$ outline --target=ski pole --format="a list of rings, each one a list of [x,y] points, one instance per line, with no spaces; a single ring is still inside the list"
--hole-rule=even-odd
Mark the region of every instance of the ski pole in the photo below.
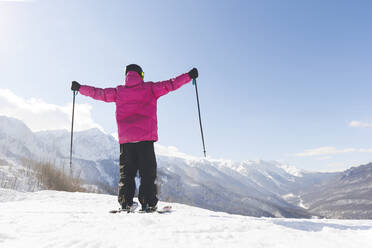
[[[197,86],[196,79],[193,79],[193,85],[195,85],[196,94],[198,110],[199,117],[199,121],[201,133],[203,147],[204,157],[206,157],[206,152],[204,138],[202,125],[200,109],[199,99]]]
[[[73,133],[74,121],[74,117],[75,101],[75,96],[77,95],[78,91],[74,90],[73,93],[73,101],[72,116],[71,133],[70,151],[70,173],[72,176],[72,154],[73,138]]]

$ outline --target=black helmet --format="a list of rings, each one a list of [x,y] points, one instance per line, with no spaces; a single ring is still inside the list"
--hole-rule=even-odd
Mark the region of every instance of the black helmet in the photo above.
[[[139,65],[133,64],[128,65],[126,67],[125,74],[126,76],[129,71],[134,71],[138,73],[142,78],[144,77],[144,73],[142,69]]]

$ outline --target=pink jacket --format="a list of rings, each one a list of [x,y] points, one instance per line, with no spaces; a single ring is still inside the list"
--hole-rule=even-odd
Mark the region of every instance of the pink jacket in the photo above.
[[[142,141],[158,141],[157,124],[157,99],[171,91],[174,91],[190,81],[191,79],[187,73],[181,75],[173,79],[160,82],[144,82],[142,78],[137,72],[129,71],[127,74],[125,81],[125,85],[120,85],[115,88],[108,88],[102,89],[84,85],[80,87],[79,92],[83,95],[89,96],[97,100],[116,103],[116,117],[118,130],[119,144]]]

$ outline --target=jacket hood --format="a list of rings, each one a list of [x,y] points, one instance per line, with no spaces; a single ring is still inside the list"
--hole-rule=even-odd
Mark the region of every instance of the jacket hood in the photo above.
[[[126,76],[125,81],[125,86],[127,86],[129,87],[137,85],[143,82],[143,80],[142,78],[137,72],[133,71],[129,71]]]

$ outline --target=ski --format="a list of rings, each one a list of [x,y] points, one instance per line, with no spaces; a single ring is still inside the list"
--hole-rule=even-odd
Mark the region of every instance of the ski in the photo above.
[[[150,210],[151,211],[145,210],[139,210],[138,213],[160,213],[158,214],[170,213],[172,210],[172,206],[168,205],[166,206],[164,206],[159,209],[153,210],[152,211]]]
[[[172,212],[172,206],[168,205],[164,206],[159,209],[158,209],[151,211],[142,210],[136,211],[138,204],[136,203],[134,203],[130,209],[121,209],[121,208],[117,210],[112,210],[108,212],[114,214],[123,212],[130,213],[157,213],[161,214],[168,213]]]
[[[164,213],[170,213],[172,210],[172,206],[168,205],[163,207],[162,208],[157,210],[157,213],[163,214]]]
[[[138,206],[138,203],[136,202],[134,202],[132,206],[128,209],[124,209],[120,208],[117,210],[112,210],[108,212],[114,214],[123,212],[130,213],[134,213]]]

